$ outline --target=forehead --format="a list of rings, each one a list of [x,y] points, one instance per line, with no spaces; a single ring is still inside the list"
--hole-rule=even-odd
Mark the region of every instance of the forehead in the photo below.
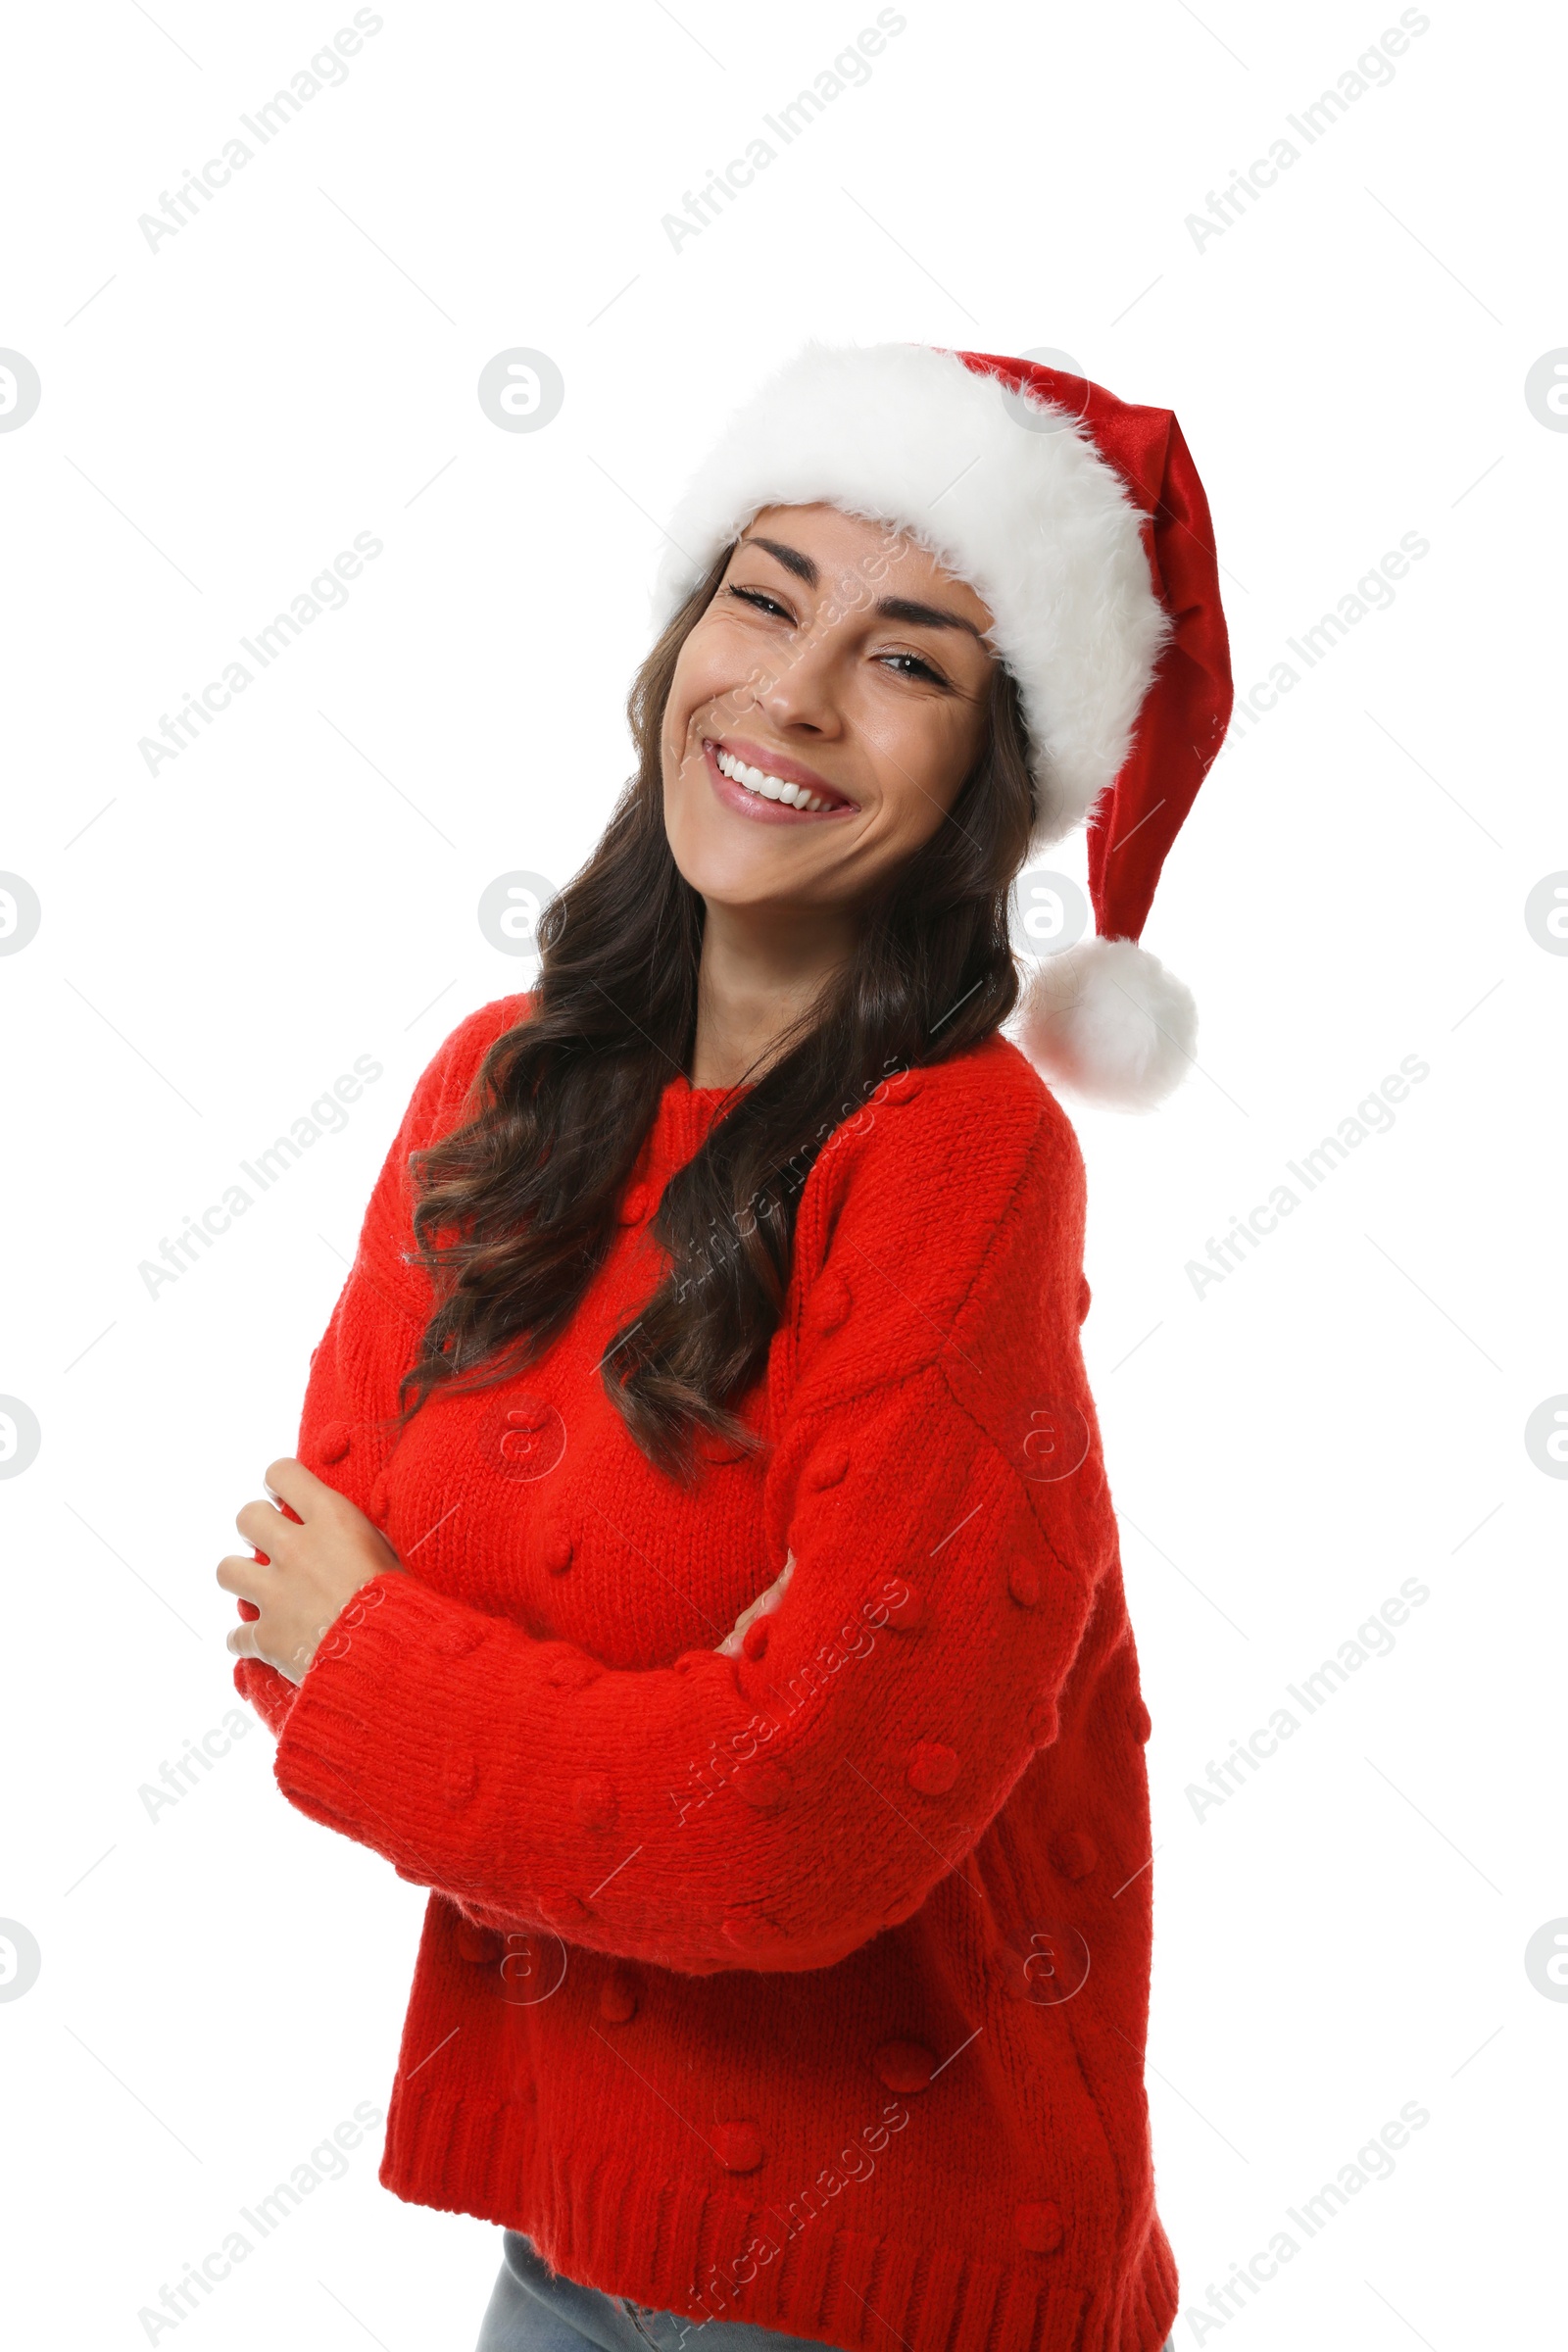
[[[915,536],[887,520],[854,515],[826,502],[801,505],[777,505],[761,509],[742,530],[742,542],[765,538],[808,557],[818,570],[823,586],[858,581],[875,589],[876,595],[943,603],[982,629],[992,620],[989,609],[969,583],[951,570]]]

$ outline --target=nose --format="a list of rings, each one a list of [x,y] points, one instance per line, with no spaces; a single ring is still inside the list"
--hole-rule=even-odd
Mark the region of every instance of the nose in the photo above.
[[[835,739],[843,733],[842,689],[842,663],[832,628],[806,630],[772,674],[757,680],[756,702],[773,727],[784,733],[803,734],[821,739]]]

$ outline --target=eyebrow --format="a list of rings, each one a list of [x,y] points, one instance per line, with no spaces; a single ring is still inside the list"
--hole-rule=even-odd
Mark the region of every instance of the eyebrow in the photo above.
[[[980,642],[984,642],[981,631],[965,618],[947,610],[905,599],[883,599],[873,608],[878,616],[910,624],[963,630]]]
[[[750,535],[742,538],[739,544],[759,547],[772,555],[781,565],[808,586],[816,586],[819,576],[818,567],[808,556],[787,545],[760,535]]]
[[[884,598],[872,609],[878,617],[913,625],[962,630],[984,645],[983,633],[958,613],[913,600],[899,598]],[[802,551],[759,534],[745,535],[739,544],[759,547],[771,555],[783,567],[810,587],[816,587],[820,576],[817,564]]]

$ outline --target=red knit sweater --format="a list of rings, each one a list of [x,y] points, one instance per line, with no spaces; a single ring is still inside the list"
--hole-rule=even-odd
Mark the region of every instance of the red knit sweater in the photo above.
[[[1070,1123],[1019,1053],[1003,1039],[895,1078],[831,1135],[801,1195],[792,1281],[763,1380],[739,1408],[766,1445],[750,1460],[711,1446],[689,1493],[648,1464],[605,1395],[598,1367],[607,1340],[653,1286],[659,1256],[647,1228],[665,1179],[699,1148],[724,1098],[671,1079],[621,1204],[617,1241],[565,1334],[525,1376],[461,1399],[437,1393],[397,1440],[387,1420],[431,1300],[412,1247],[409,1153],[459,1124],[484,1049],[528,1009],[512,996],[465,1019],[423,1074],[374,1190],[354,1266],[312,1364],[297,1452],[384,1530],[408,1572],[378,1577],[348,1604],[299,1686],[249,1660],[234,1680],[279,1733],[274,1775],[289,1800],[430,1889],[379,2179],[401,2197],[524,2230],[560,2273],[648,2305],[883,2352],[1156,2352],[1176,2313],[1176,2268],[1154,2209],[1144,2080],[1152,1882],[1143,1704],[1099,1439],[1081,1357],[1083,1165]],[[715,1647],[795,1552],[784,1599],[729,1657]]]

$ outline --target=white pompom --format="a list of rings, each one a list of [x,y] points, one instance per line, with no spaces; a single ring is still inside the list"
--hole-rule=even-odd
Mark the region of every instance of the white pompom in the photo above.
[[[1152,1108],[1173,1091],[1193,1061],[1197,1036],[1197,1007],[1191,992],[1151,954],[1130,940],[1094,938],[1041,963],[1024,990],[1019,1016],[1019,1045],[1040,1075],[1106,1107],[1140,1110]]]

